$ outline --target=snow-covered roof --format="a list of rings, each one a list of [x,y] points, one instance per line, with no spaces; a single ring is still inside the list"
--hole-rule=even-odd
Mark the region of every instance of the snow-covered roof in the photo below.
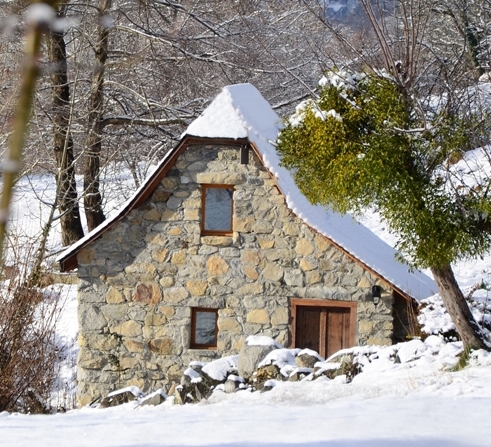
[[[367,228],[348,215],[342,215],[319,205],[312,205],[297,187],[290,172],[281,165],[274,143],[282,126],[281,120],[257,89],[252,84],[239,84],[225,87],[198,118],[191,124],[181,137],[181,145],[188,137],[222,139],[248,139],[255,149],[266,167],[276,179],[279,188],[285,196],[287,205],[295,214],[311,227],[328,238],[347,253],[402,292],[418,300],[436,293],[436,285],[428,276],[418,271],[409,272],[409,267],[399,262],[395,257],[396,251]],[[146,194],[168,164],[181,146],[179,144],[175,149],[166,155],[153,175],[148,178],[135,194],[122,208],[121,212],[69,248],[57,258],[61,263],[74,256],[78,250],[89,243],[138,204],[142,194]]]
[[[350,215],[342,215],[319,205],[313,205],[299,190],[290,172],[280,165],[280,159],[274,145],[278,133],[283,126],[281,120],[257,89],[252,84],[240,84],[225,87],[202,114],[191,124],[183,135],[207,138],[248,138],[258,151],[267,169],[276,177],[278,186],[286,198],[287,205],[293,212],[310,226],[333,241],[337,245],[405,293],[417,299],[421,299],[436,293],[436,285],[428,276],[418,271],[410,272],[408,266],[403,264],[396,259],[396,251],[367,228],[353,219]]]

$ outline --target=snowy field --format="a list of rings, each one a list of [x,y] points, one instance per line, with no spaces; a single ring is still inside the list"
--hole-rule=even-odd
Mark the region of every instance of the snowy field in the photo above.
[[[174,406],[171,399],[159,407],[140,407],[134,402],[110,409],[84,408],[54,415],[28,415],[0,413],[0,447],[87,446],[95,447],[208,446],[227,447],[249,446],[370,447],[467,447],[491,445],[491,356],[484,352],[474,353],[469,367],[459,372],[451,372],[460,345],[452,343],[435,347],[435,336],[426,344],[409,342],[401,351],[406,353],[400,363],[387,362],[386,349],[350,383],[344,383],[343,377],[330,380],[323,378],[295,383],[280,382],[269,392],[262,393],[245,391],[228,394],[218,391],[208,401],[194,405]],[[477,261],[456,265],[456,273],[462,286],[469,286],[488,279],[491,268],[491,257]],[[40,221],[38,203],[29,193],[29,185],[25,182],[20,184],[22,194],[17,201],[17,222],[25,229]],[[67,342],[76,338],[76,308],[75,287],[68,290],[65,313],[59,327],[59,337]],[[74,372],[73,358],[60,372],[60,380],[66,381],[68,392],[74,392],[70,380]],[[375,216],[368,216],[364,222],[389,241],[391,236],[386,234]],[[48,197],[53,188],[38,178],[36,191]],[[50,247],[57,247],[55,235]]]
[[[426,358],[404,368],[360,374],[349,384],[320,379],[314,382],[282,383],[267,393],[251,393],[243,390],[229,396],[218,391],[207,403],[181,406],[165,403],[158,407],[138,407],[133,403],[109,409],[85,408],[51,416],[34,416],[11,414],[0,414],[0,445],[21,447],[42,446],[116,446],[120,447],[167,446],[272,446],[401,447],[459,447],[490,446],[491,426],[489,422],[491,395],[491,366],[473,366],[459,372],[443,372]],[[480,363],[487,364],[490,359],[483,359]]]

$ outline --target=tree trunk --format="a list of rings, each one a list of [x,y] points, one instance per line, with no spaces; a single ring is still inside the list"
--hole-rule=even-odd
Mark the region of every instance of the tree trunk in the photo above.
[[[48,51],[49,59],[52,69],[50,77],[52,92],[52,99],[53,109],[52,113],[53,133],[53,143],[57,169],[56,179],[57,183],[57,203],[60,214],[62,237],[62,242],[64,246],[72,244],[84,236],[80,215],[76,186],[74,163],[73,142],[70,130],[70,92],[67,77],[67,70],[66,49],[63,32],[59,31],[51,31],[47,36]],[[62,11],[59,15],[64,15]]]
[[[85,146],[86,150],[86,165],[84,175],[84,205],[89,232],[105,221],[105,217],[102,207],[102,198],[99,187],[100,163],[100,156],[102,145],[102,134],[103,126],[102,122],[104,106],[104,94],[103,89],[105,65],[108,53],[108,44],[109,28],[104,25],[104,17],[110,9],[112,0],[100,0],[99,7],[99,13],[98,36],[95,48],[95,68],[92,79],[90,105],[88,124],[88,133]]]
[[[451,265],[447,265],[440,268],[431,268],[432,273],[437,284],[441,298],[464,344],[464,348],[471,349],[482,349],[491,350],[491,345],[487,344],[483,333],[473,316],[458,284],[456,280]]]

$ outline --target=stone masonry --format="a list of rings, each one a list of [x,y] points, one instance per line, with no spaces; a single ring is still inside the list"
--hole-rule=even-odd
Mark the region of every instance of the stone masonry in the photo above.
[[[286,207],[285,200],[259,159],[251,152],[249,164],[241,165],[238,146],[192,145],[186,149],[144,205],[134,210],[78,254],[79,296],[79,328],[78,392],[79,404],[84,405],[114,389],[134,384],[145,391],[167,386],[180,378],[183,370],[191,360],[209,361],[218,357],[238,353],[248,335],[260,334],[269,336],[287,347],[290,342],[290,298],[353,301],[357,303],[356,344],[390,344],[393,336],[392,292],[385,283],[364,269],[324,237],[313,231]],[[234,184],[233,237],[200,236],[201,184]],[[218,349],[190,349],[191,307],[218,308]],[[382,302],[375,308],[369,297],[372,284],[379,284],[383,290]]]

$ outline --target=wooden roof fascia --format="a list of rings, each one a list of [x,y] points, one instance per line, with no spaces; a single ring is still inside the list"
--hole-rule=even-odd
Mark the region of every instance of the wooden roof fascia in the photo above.
[[[114,225],[125,217],[134,209],[142,205],[150,196],[157,187],[160,182],[174,165],[177,159],[187,147],[200,144],[213,145],[233,145],[240,146],[245,143],[250,144],[249,139],[245,138],[234,139],[232,138],[209,138],[184,135],[180,142],[168,153],[166,161],[145,181],[145,185],[141,190],[138,195],[134,196],[118,214],[110,224],[102,227],[99,231],[94,232],[94,234],[72,252],[65,258],[60,259],[60,271],[64,272],[72,270],[78,267],[78,263],[76,257],[79,251],[100,237]]]
[[[316,229],[311,226],[291,210],[291,212],[314,232],[330,241],[333,245],[357,264],[390,286],[394,290],[409,301],[415,298],[402,290],[371,267],[366,264],[339,244],[329,237],[321,233]],[[282,190],[278,184],[277,177],[272,173],[269,170],[266,166],[262,157],[259,151],[253,142],[249,142],[251,147],[267,171],[270,177],[275,183],[276,187],[285,199],[286,203],[286,194]]]
[[[181,141],[185,141],[187,146],[196,145],[200,144],[201,145],[222,145],[220,146],[230,145],[239,146],[245,143],[250,143],[250,141],[247,137],[241,138],[221,138],[217,137],[213,138],[207,137],[200,137],[189,135],[185,135]]]

